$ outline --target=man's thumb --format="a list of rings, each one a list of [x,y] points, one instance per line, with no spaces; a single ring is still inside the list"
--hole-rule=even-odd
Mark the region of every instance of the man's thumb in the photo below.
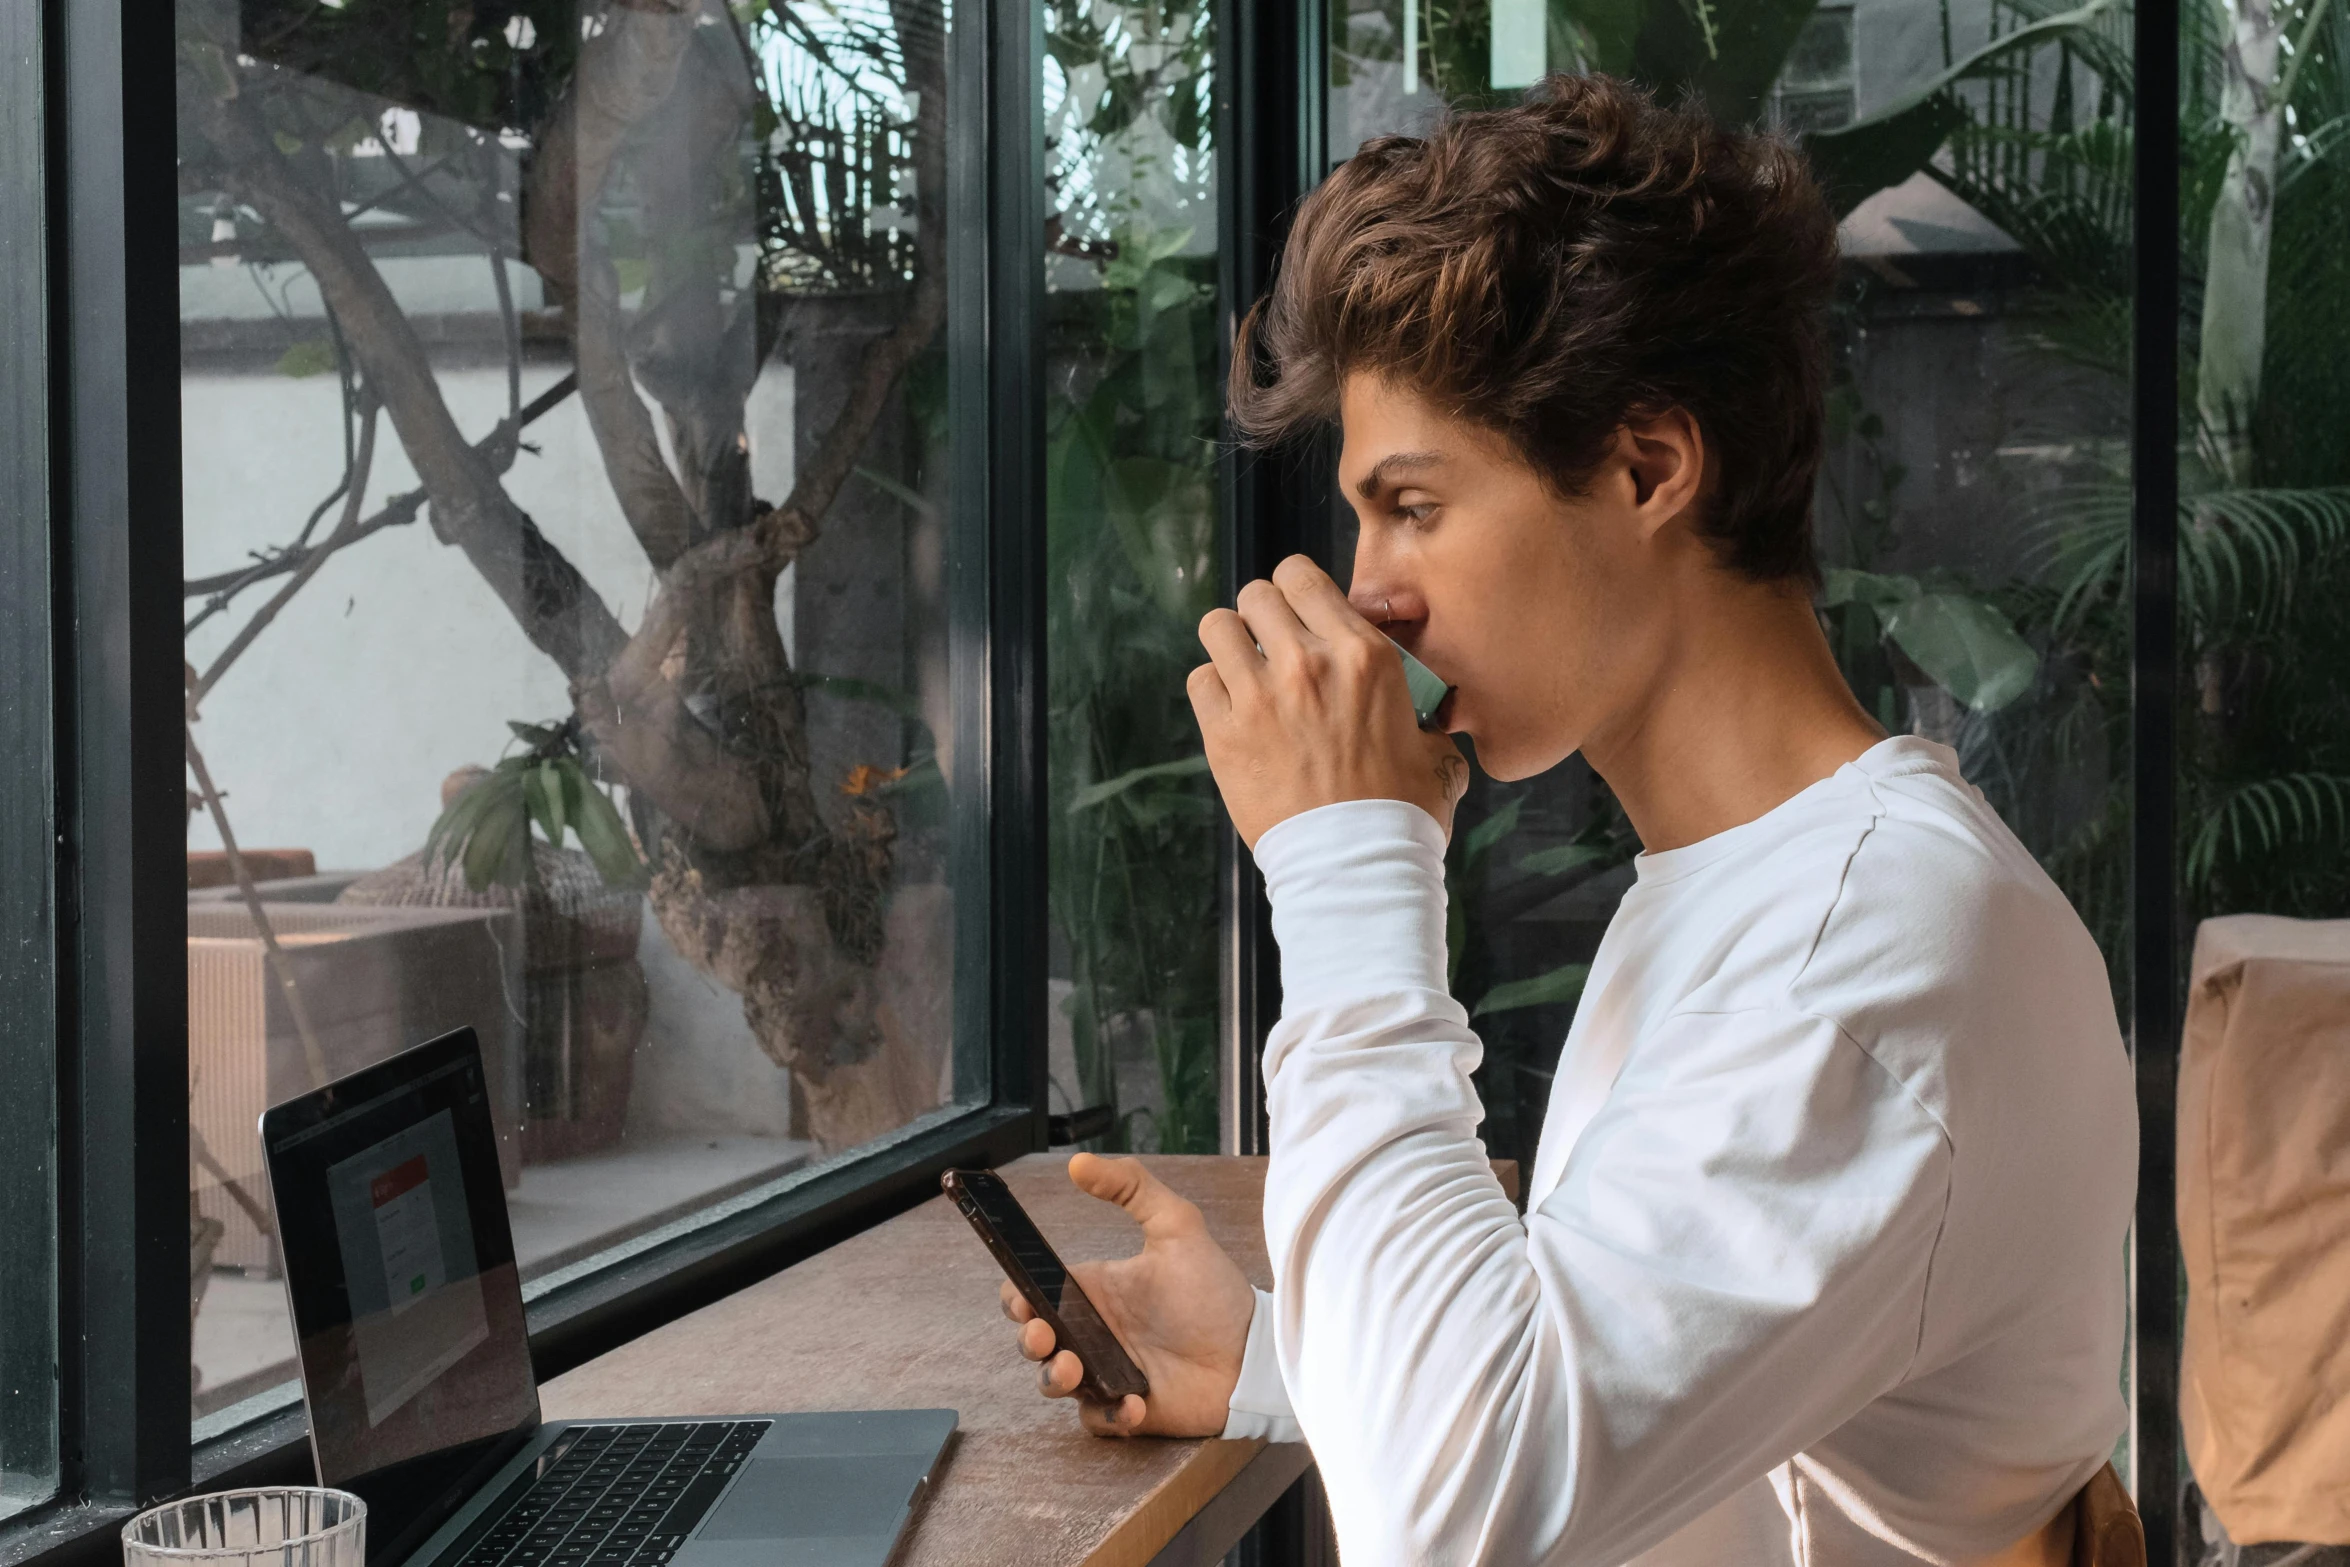
[[[1110,1158],[1080,1152],[1071,1158],[1068,1172],[1074,1185],[1096,1198],[1119,1205],[1148,1232],[1196,1219],[1197,1210],[1156,1178],[1139,1160],[1129,1157]]]

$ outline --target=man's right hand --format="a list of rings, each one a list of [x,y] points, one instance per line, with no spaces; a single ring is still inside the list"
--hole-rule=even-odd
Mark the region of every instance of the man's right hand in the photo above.
[[[1254,1292],[1237,1265],[1208,1233],[1199,1210],[1150,1174],[1138,1160],[1079,1153],[1070,1159],[1069,1178],[1084,1192],[1123,1207],[1143,1228],[1143,1250],[1123,1260],[1072,1265],[1071,1273],[1149,1380],[1148,1397],[1130,1395],[1114,1406],[1081,1399],[1083,1425],[1096,1435],[1216,1436],[1227,1423],[1229,1399],[1237,1382],[1255,1304]],[[1076,1355],[1057,1348],[1053,1331],[1006,1281],[1000,1292],[1006,1314],[1020,1326],[1020,1351],[1040,1365],[1039,1388],[1049,1398],[1077,1396],[1082,1369]]]

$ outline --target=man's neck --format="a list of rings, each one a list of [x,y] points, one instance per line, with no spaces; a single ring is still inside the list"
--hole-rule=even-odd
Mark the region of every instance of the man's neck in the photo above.
[[[1798,592],[1716,579],[1697,583],[1674,621],[1681,630],[1619,722],[1601,726],[1583,747],[1585,757],[1616,794],[1646,849],[1660,851],[1685,846],[1755,819],[1850,762],[1884,737],[1851,695],[1806,597]]]

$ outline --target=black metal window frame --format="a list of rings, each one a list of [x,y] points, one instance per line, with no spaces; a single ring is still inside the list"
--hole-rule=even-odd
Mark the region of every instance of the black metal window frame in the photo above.
[[[2186,1473],[2178,1417],[2182,1271],[2175,1207],[2175,1095],[2183,989],[2176,856],[2177,609],[2176,602],[2180,317],[2180,0],[2135,0],[2132,408],[2132,856],[2133,962],[2130,1029],[2140,1116],[2140,1179],[2133,1239],[2132,1457],[2150,1564],[2178,1563],[2194,1534],[2182,1527],[2182,1486]]]
[[[170,14],[120,0],[0,0],[0,223],[33,240],[43,263],[0,276],[0,489],[10,581],[50,581],[49,601],[9,604],[2,677],[31,699],[0,705],[0,864],[8,869],[5,1048],[55,1059],[58,1492],[51,1502],[0,1522],[0,1567],[117,1559],[116,1529],[137,1508],[191,1489],[302,1478],[310,1463],[298,1408],[201,1446],[191,1442],[187,1218],[187,1030],[177,269],[176,204],[175,45]],[[952,492],[979,514],[956,529],[948,571],[957,755],[985,757],[980,798],[958,809],[951,853],[959,873],[983,872],[985,895],[956,925],[955,970],[987,981],[957,988],[957,1037],[986,1040],[986,1099],[964,1113],[825,1170],[764,1203],[689,1230],[532,1303],[532,1357],[543,1380],[925,1199],[950,1164],[996,1164],[1046,1145],[1041,317],[1040,16],[1020,0],[983,0],[950,37],[949,81],[968,133],[952,138],[948,195]],[[47,1132],[50,1105],[0,1106],[0,1133]],[[22,895],[42,875],[55,887],[54,912]]]
[[[0,1074],[0,1233],[47,1255],[55,1251],[56,1083],[50,583],[47,534],[49,393],[44,235],[45,168],[39,18],[21,5],[0,5],[0,153],[11,173],[0,184],[0,606],[0,833]],[[57,1322],[54,1270],[0,1267],[0,1452],[17,1472],[47,1474],[55,1463],[54,1357]]]

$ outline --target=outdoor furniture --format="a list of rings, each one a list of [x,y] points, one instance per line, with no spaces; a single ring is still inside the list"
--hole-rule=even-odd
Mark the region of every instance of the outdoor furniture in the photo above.
[[[198,1209],[224,1227],[211,1254],[211,1264],[275,1272],[274,1242],[261,1223],[268,1207],[256,1126],[264,1108],[313,1087],[319,1067],[330,1080],[459,1026],[476,1028],[498,1113],[500,1156],[510,1186],[519,1175],[520,1056],[516,1044],[521,948],[519,922],[511,911],[488,909],[381,909],[317,903],[264,903],[262,911],[291,969],[323,1059],[313,1068],[285,992],[246,904],[190,900],[188,915],[190,1129]]]
[[[2197,935],[2177,1094],[2177,1217],[2188,1288],[2179,1410],[2188,1456],[2207,1505],[2234,1543],[2350,1544],[2350,1272],[2350,1005],[2350,921],[2313,922],[2247,914],[2205,921]]]

